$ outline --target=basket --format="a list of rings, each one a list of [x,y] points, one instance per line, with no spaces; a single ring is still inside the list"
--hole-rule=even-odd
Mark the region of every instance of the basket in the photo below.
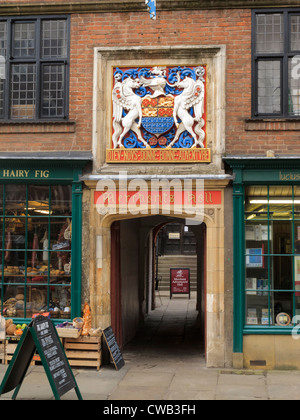
[[[89,332],[89,336],[94,337],[100,337],[102,334],[102,329],[100,328],[96,328],[98,329],[90,329]]]
[[[80,336],[81,330],[82,329],[78,329],[71,326],[72,325],[70,322],[70,327],[62,328],[56,327],[57,332],[59,337],[64,338],[77,338]]]
[[[76,328],[80,328],[80,330],[83,326],[84,321],[83,318],[77,317],[73,319],[73,327]]]

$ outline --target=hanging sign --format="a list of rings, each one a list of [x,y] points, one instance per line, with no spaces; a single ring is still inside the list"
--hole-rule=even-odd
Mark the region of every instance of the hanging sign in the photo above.
[[[171,299],[173,294],[188,294],[190,299],[190,269],[188,268],[171,268],[170,271],[170,297]]]
[[[18,393],[35,352],[37,350],[46,373],[55,398],[58,399],[65,393],[74,388],[76,392],[78,399],[82,399],[80,392],[66,356],[60,340],[55,328],[51,320],[45,316],[39,315],[31,321],[28,327],[25,328],[10,364],[0,387],[0,395],[11,391],[16,388],[12,398],[15,399]]]

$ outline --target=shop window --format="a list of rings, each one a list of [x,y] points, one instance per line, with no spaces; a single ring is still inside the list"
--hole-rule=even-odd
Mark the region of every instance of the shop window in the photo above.
[[[68,68],[69,40],[68,19],[63,17],[51,18],[36,17],[38,18],[14,19],[0,19],[0,118],[7,120],[24,120],[63,119],[67,118],[68,94]]]
[[[257,11],[253,12],[253,97],[253,116],[278,117],[300,117],[300,111],[300,10],[296,11],[280,10],[282,11]]]
[[[252,186],[246,187],[245,204],[245,303],[246,313],[245,319],[246,325],[279,326],[291,325],[293,321],[298,323],[300,319],[300,188],[296,186],[274,186]]]
[[[31,318],[33,314],[43,311],[51,311],[51,317],[59,319],[70,318],[71,304],[71,250],[72,228],[72,187],[68,185],[44,185],[6,184],[0,186],[0,273],[1,312],[5,317],[24,318]]]

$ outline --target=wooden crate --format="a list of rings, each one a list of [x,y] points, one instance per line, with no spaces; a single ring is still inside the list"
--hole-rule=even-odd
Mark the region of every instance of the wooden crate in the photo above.
[[[59,336],[59,337],[64,338],[77,338],[80,336],[81,330],[82,329],[72,328],[60,328],[56,327],[57,332]]]
[[[0,362],[1,364],[5,364],[6,348],[6,339],[1,339],[0,342]]]
[[[12,361],[13,356],[19,342],[20,337],[9,336],[8,335],[6,339],[5,352],[5,364],[7,364],[11,359]]]
[[[87,367],[96,367],[99,371],[101,364],[101,358],[102,354],[101,349],[101,337],[80,336],[79,338],[64,338],[63,343],[66,355],[68,359],[70,366]]]
[[[2,363],[7,364],[12,360],[15,351],[18,345],[20,338],[20,337],[11,336],[7,336],[4,346],[4,358],[2,359]],[[40,361],[40,357],[36,351],[35,353],[30,364],[31,366]]]

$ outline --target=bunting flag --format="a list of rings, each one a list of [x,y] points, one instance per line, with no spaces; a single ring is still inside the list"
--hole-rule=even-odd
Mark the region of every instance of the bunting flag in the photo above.
[[[145,0],[145,2],[148,8],[148,10],[150,13],[150,18],[154,20],[156,19],[156,0]]]

